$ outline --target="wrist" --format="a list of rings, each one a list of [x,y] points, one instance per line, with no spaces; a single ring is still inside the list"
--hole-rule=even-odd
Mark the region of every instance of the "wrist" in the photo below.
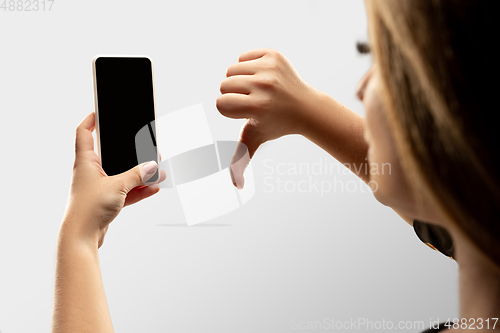
[[[83,216],[76,214],[72,214],[71,212],[67,211],[61,224],[58,237],[60,243],[70,242],[91,248],[95,248],[97,251],[100,235],[97,225],[94,229],[88,226],[95,224],[91,222],[92,218]],[[97,222],[95,222],[96,226]]]
[[[295,114],[295,121],[296,125],[294,134],[298,134],[310,139],[311,133],[316,131],[317,127],[317,121],[321,122],[322,114],[324,109],[338,102],[330,96],[323,92],[307,84],[307,88],[305,93],[301,97],[297,104],[297,108]]]

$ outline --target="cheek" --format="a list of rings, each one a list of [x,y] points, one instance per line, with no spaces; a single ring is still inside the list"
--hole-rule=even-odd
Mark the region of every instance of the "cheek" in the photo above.
[[[385,120],[383,107],[380,101],[380,94],[377,88],[376,78],[374,77],[372,81],[367,87],[365,94],[364,105],[366,113],[366,124],[364,137],[368,145],[368,151],[367,156],[371,172],[370,173],[370,179],[380,174],[381,163],[391,163],[393,159],[391,152],[392,141],[390,137],[390,130],[386,121]]]
[[[376,199],[383,204],[395,208],[403,206],[406,206],[405,202],[411,202],[410,192],[408,189],[406,181],[403,176],[404,172],[400,165],[399,161],[391,159],[387,156],[373,152],[373,160],[370,161],[370,186]]]
[[[414,200],[408,185],[403,168],[402,168],[388,121],[385,115],[385,110],[381,102],[380,94],[376,82],[367,87],[364,103],[366,112],[366,124],[365,139],[369,145],[368,154],[368,159],[370,174],[370,178],[369,185],[378,201],[395,209],[407,211],[413,207]]]

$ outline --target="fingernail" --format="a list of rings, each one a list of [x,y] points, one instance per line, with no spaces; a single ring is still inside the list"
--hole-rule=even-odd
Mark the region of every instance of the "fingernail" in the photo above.
[[[239,190],[243,189],[244,185],[244,177],[242,177],[238,179],[237,182],[237,187]]]
[[[150,161],[143,166],[143,171],[144,169],[145,174],[153,174],[156,170],[158,166],[156,162],[154,161]]]
[[[232,164],[229,169],[231,178],[233,184],[236,188],[241,190],[243,188],[244,182],[243,176],[235,176],[234,170],[233,169],[237,168],[238,165],[237,164]],[[236,174],[238,174],[237,172]]]

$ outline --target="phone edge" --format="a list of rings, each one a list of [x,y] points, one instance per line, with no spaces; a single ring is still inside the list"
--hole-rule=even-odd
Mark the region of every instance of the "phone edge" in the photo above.
[[[96,136],[97,144],[98,156],[99,162],[102,168],[101,150],[100,143],[99,115],[98,108],[97,86],[96,77],[96,60],[102,56],[98,55],[93,58],[92,63],[93,80],[94,100],[94,108],[95,122]]]
[[[160,167],[159,166],[161,161],[160,160],[158,144],[158,138],[157,123],[156,100],[155,87],[154,72],[154,68],[152,59],[148,56],[143,56],[146,58],[150,61],[151,67],[152,89],[153,87],[153,98],[154,120],[153,119],[154,126],[154,130],[156,146],[156,153],[157,151],[156,161],[158,165],[157,173],[158,175],[157,180],[156,180],[151,184],[155,184],[158,183],[161,177]]]
[[[99,162],[102,168],[101,150],[100,143],[99,116],[98,107],[97,87],[96,78],[96,67],[95,65],[98,58],[105,57],[113,57],[136,58],[144,58],[148,59],[151,65],[151,74],[153,93],[153,102],[154,120],[153,118],[156,147],[156,153],[157,151],[156,161],[159,167],[160,159],[158,145],[158,134],[156,122],[157,122],[156,101],[155,87],[154,72],[154,68],[152,59],[148,56],[144,55],[95,55],[92,61],[93,82],[94,98],[94,109],[97,146]],[[160,180],[161,176],[160,170],[158,166],[158,176],[157,180],[151,183],[151,185],[156,183]]]

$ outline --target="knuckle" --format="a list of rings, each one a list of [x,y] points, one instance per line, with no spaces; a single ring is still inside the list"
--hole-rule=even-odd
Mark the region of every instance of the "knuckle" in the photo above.
[[[276,56],[277,52],[275,49],[267,49],[266,53],[270,55],[271,56]]]
[[[271,69],[276,70],[279,68],[280,63],[280,59],[277,58],[277,57],[273,57],[269,59],[268,65]]]
[[[278,81],[275,75],[264,75],[257,81],[257,85],[262,88],[265,89],[269,89],[274,87],[277,85]]]
[[[269,77],[267,81],[267,83],[270,87],[274,87],[278,85],[278,79],[277,77],[273,75],[274,76]]]
[[[263,95],[258,98],[254,99],[252,106],[254,110],[264,110],[268,109],[271,104],[272,100],[269,95]]]
[[[278,59],[280,57],[281,53],[278,51],[274,49],[268,49],[267,52],[267,56],[268,54],[269,58],[274,59]]]
[[[275,50],[271,50],[273,51],[268,54],[269,55],[266,60],[267,66],[274,69],[278,68],[279,66],[283,61],[284,56],[279,52]]]

